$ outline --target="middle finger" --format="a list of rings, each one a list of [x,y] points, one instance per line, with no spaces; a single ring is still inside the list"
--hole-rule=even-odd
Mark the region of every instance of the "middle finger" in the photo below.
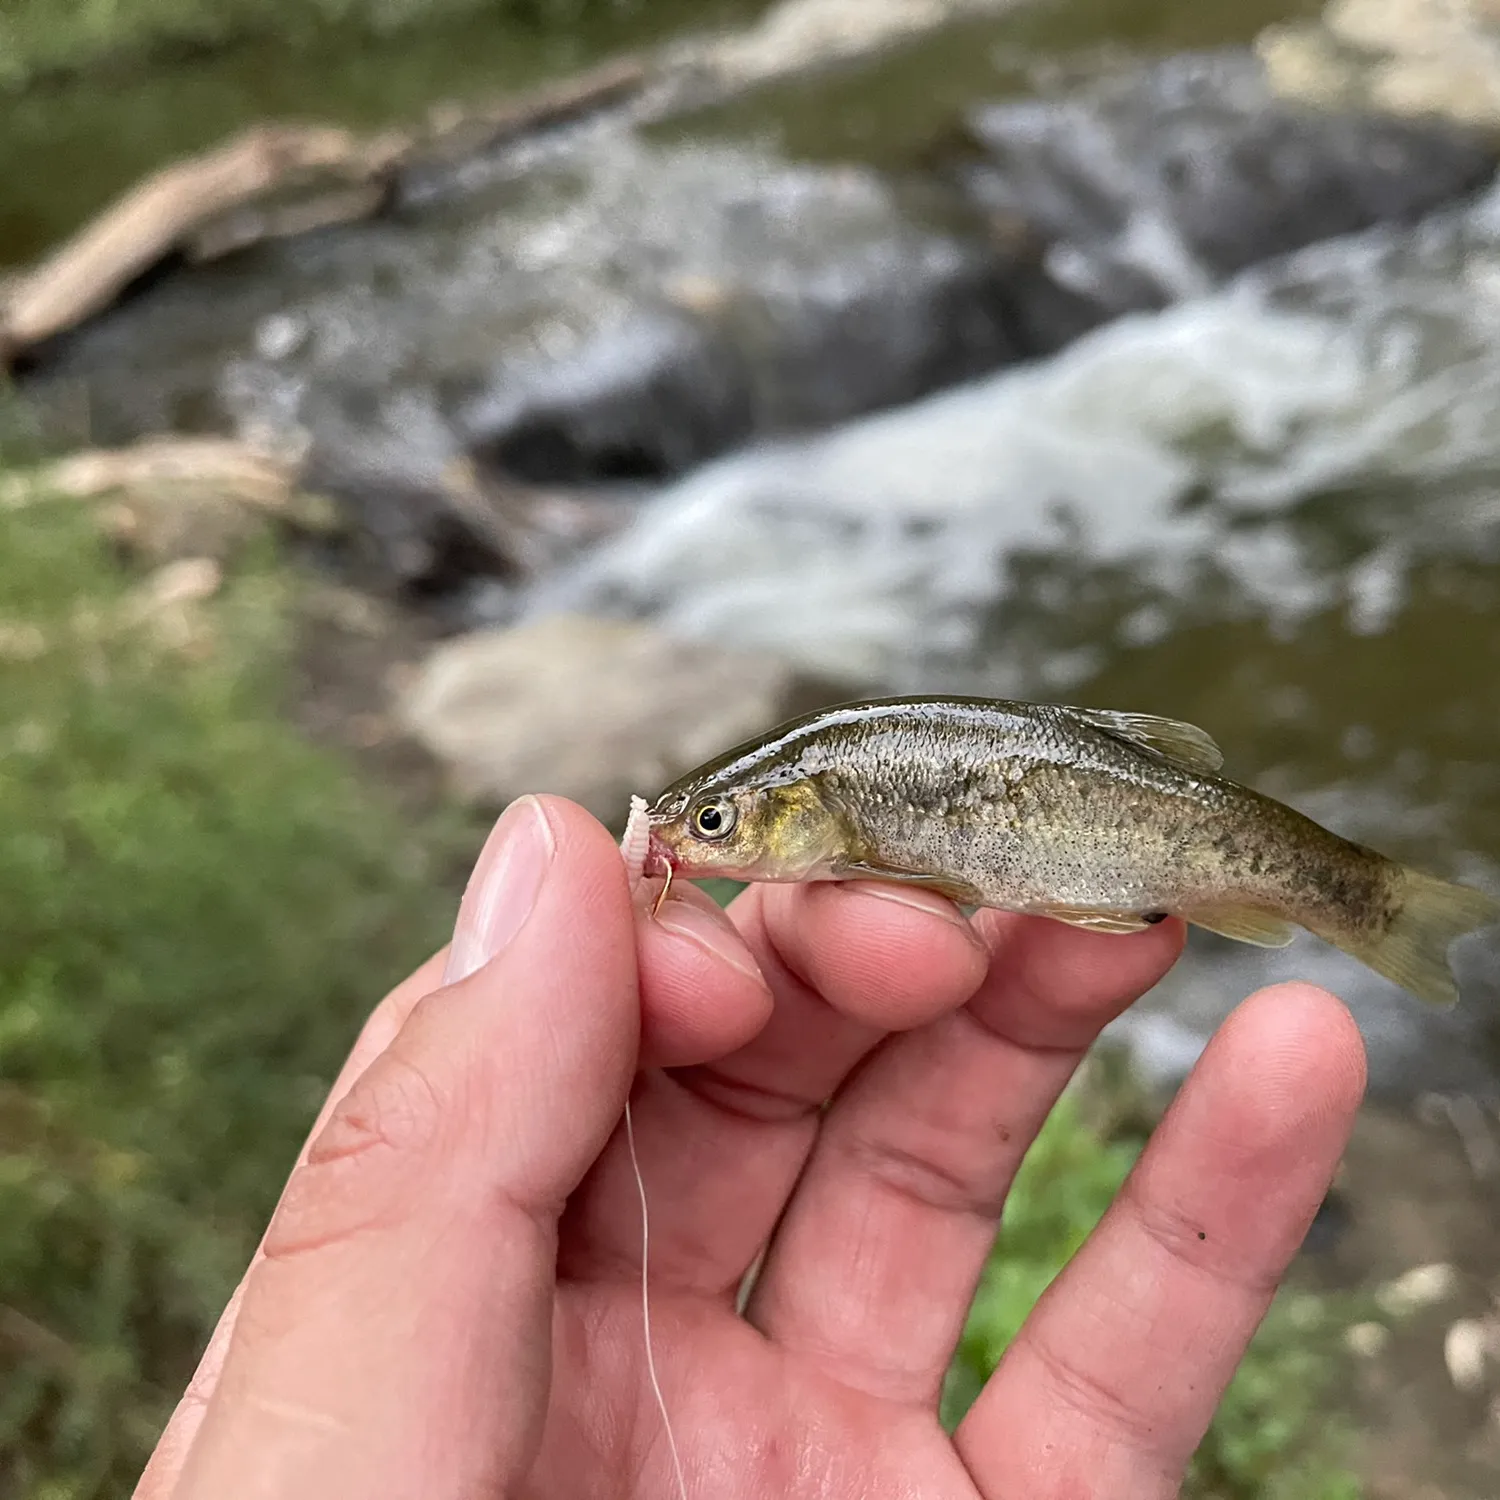
[[[650,1206],[652,1278],[679,1289],[730,1296],[776,1224],[817,1132],[820,1109],[859,1061],[890,1031],[907,1029],[960,1006],[982,982],[989,956],[976,932],[949,901],[927,892],[861,884],[820,883],[803,886],[753,886],[734,901],[729,914],[754,956],[775,1000],[770,1020],[753,1040],[716,1063],[642,1075],[633,1101],[636,1139]],[[560,1274],[583,1280],[637,1272],[640,1252],[639,1201],[626,1144],[618,1133],[572,1202],[563,1223]],[[641,983],[646,1002],[673,977],[652,971],[652,949],[643,945]]]

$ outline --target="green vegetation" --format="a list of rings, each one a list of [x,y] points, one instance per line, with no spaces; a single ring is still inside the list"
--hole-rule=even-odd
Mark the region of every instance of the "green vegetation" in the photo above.
[[[1339,1335],[1352,1317],[1335,1300],[1285,1289],[1273,1306],[1197,1454],[1184,1492],[1185,1500],[1359,1500],[1361,1486],[1343,1462],[1350,1443],[1341,1423],[1328,1412],[1341,1358]],[[1046,1287],[1086,1239],[1118,1191],[1145,1141],[1134,1128],[1102,1132],[1090,1123],[1076,1096],[1070,1093],[1050,1118],[1021,1170],[1007,1206],[1003,1239],[989,1264],[949,1380],[944,1415],[951,1427],[961,1417]]]
[[[371,1001],[441,940],[452,915],[447,824],[413,829],[339,758],[306,744],[281,718],[279,696],[296,617],[294,587],[263,558],[243,563],[208,611],[211,651],[182,654],[119,616],[128,586],[82,513],[62,506],[0,510],[0,1080],[0,1446],[0,1492],[44,1500],[113,1500],[126,1495],[255,1241],[313,1114]],[[1199,1456],[1189,1495],[1210,1500],[1357,1500],[1323,1422],[1337,1307],[1288,1295],[1264,1331]],[[1070,1096],[1026,1163],[954,1371],[948,1416],[961,1412],[1044,1287],[1094,1225],[1128,1171],[1141,1142],[1137,1125],[1101,1132]]]
[[[241,41],[273,38],[301,45],[355,35],[378,36],[459,17],[492,15],[514,23],[556,26],[602,11],[631,11],[649,7],[653,0],[105,0],[6,0],[0,11],[0,90],[21,86],[39,77],[83,70],[101,64],[206,50]]]
[[[207,660],[184,659],[118,619],[124,589],[86,518],[71,507],[42,505],[0,516],[0,1116],[0,1493],[57,1500],[126,1494],[261,1231],[300,1142],[366,1011],[386,988],[443,940],[453,900],[431,873],[443,846],[412,834],[340,761],[303,743],[276,715],[277,668],[288,647],[291,593],[266,567],[245,568],[214,607],[216,649]]]

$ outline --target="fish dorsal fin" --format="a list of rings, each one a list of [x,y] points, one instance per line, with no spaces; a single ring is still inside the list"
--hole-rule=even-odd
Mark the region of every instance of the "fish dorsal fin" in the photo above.
[[[1196,925],[1226,938],[1260,947],[1277,948],[1288,946],[1295,938],[1297,929],[1295,925],[1273,915],[1251,908],[1232,905],[1195,907],[1184,912],[1186,919]]]
[[[1069,708],[1069,712],[1107,733],[1145,748],[1186,769],[1196,772],[1216,772],[1223,766],[1223,754],[1213,739],[1203,730],[1192,724],[1155,716],[1086,708]]]

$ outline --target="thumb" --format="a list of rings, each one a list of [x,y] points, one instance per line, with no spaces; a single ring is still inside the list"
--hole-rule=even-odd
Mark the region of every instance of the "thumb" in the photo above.
[[[504,1492],[528,1467],[539,1440],[548,1397],[557,1218],[617,1123],[636,1064],[638,1029],[634,921],[622,860],[606,830],[581,810],[561,800],[524,798],[505,812],[486,845],[463,903],[449,961],[448,984],[419,1003],[395,1040],[342,1101],[290,1180],[250,1279],[221,1375],[176,1492],[177,1500],[340,1495],[453,1497]]]

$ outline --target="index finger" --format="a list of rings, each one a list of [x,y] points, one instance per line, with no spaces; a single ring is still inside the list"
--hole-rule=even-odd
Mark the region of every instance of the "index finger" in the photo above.
[[[1053,1500],[1084,1494],[1131,1500],[1169,1500],[1177,1495],[1189,1461],[1333,1178],[1364,1091],[1363,1043],[1349,1013],[1331,994],[1308,984],[1289,984],[1257,992],[1234,1013],[1210,1043],[1112,1207],[1084,1247],[1045,1293],[956,1434],[956,1443],[982,1495]]]

